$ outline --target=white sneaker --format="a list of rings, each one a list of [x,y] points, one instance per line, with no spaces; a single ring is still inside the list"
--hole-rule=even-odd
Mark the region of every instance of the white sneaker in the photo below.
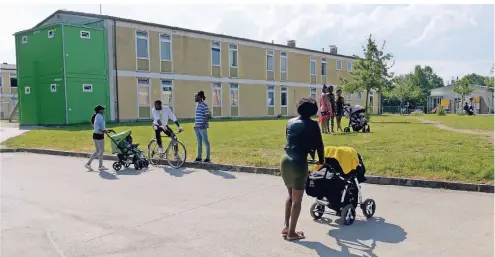
[[[101,167],[99,167],[98,170],[101,171],[105,171],[109,169],[103,166]]]
[[[92,165],[86,164],[83,166],[89,171],[93,171],[92,167],[90,166]]]
[[[164,148],[160,147],[159,146],[158,151],[161,155],[163,153],[163,149]]]

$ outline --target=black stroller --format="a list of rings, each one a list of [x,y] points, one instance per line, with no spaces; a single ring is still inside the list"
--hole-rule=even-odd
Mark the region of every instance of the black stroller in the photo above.
[[[362,202],[362,192],[361,185],[366,179],[364,175],[366,171],[361,157],[353,148],[347,147],[325,147],[325,162],[318,171],[310,174],[306,183],[306,192],[309,196],[317,198],[315,202],[311,207],[310,212],[311,216],[316,220],[321,218],[326,213],[326,208],[332,210],[334,214],[341,217],[345,225],[351,225],[354,221],[356,217],[356,208],[360,207],[365,217],[370,218],[375,214],[376,206],[374,199],[367,199]],[[348,161],[353,158],[358,164],[349,171],[349,165],[344,165],[344,170],[337,159],[346,159],[343,161]],[[355,160],[356,154],[359,161]],[[315,163],[314,158],[310,163]]]
[[[352,127],[353,131],[357,132],[362,131],[363,133],[370,132],[370,127],[368,123],[368,121],[365,117],[365,110],[362,106],[356,105],[353,106],[347,103],[344,107],[344,116],[349,119],[349,122],[348,126],[344,128],[344,132],[350,132]]]
[[[131,135],[131,130],[127,130],[117,134],[111,135],[107,134],[110,139],[111,139],[111,143],[112,153],[117,154],[118,161],[114,162],[112,166],[115,171],[119,171],[122,167],[128,168],[133,163],[135,170],[140,170],[149,166],[149,161],[145,157],[143,152],[137,149],[131,150],[124,147],[124,143],[127,137]]]

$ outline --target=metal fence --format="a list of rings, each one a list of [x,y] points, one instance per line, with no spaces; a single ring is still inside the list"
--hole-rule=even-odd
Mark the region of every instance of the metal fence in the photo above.
[[[18,99],[16,95],[12,96],[0,96],[0,119],[3,120],[8,120],[10,116],[14,110],[16,105],[18,101]]]
[[[382,106],[382,113],[385,114],[385,113],[392,114],[401,114],[401,110],[399,106]],[[413,108],[411,107],[407,108],[404,108],[404,113],[402,113],[403,114],[410,114],[415,111],[417,110],[421,110],[424,113],[428,113],[427,110],[426,106],[417,106]]]

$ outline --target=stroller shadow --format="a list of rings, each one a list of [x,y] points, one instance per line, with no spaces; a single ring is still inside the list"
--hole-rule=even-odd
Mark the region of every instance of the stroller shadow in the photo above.
[[[325,257],[329,256],[336,257],[359,256],[348,253],[340,252],[334,249],[330,248],[323,244],[319,242],[309,241],[294,241],[296,244],[304,246],[317,252],[317,254],[321,257]]]
[[[110,173],[106,171],[101,171],[100,170],[99,175],[102,179],[111,180],[118,180],[119,178],[114,174]]]
[[[338,245],[342,248],[340,252],[350,256],[349,249],[360,251],[364,254],[375,257],[378,256],[373,253],[377,242],[392,243],[396,244],[402,242],[407,238],[407,234],[402,227],[397,225],[388,223],[382,218],[373,218],[366,220],[355,220],[354,224],[349,226],[330,224],[329,225],[338,228],[329,231],[328,235],[336,239]],[[371,244],[365,241],[371,241]]]
[[[225,179],[235,179],[238,178],[234,175],[224,171],[218,170],[208,170],[208,172],[214,175],[219,176]]]
[[[164,172],[167,173],[171,176],[176,177],[182,177],[185,175],[191,174],[193,171],[186,168],[182,168],[176,169],[168,167],[164,167]]]
[[[125,169],[123,170],[117,171],[116,174],[119,175],[139,175],[143,173],[144,172],[140,170],[130,169]]]

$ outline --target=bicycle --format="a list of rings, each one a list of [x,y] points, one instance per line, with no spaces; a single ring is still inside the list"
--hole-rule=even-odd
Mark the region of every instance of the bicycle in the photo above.
[[[176,169],[182,167],[184,164],[187,156],[187,152],[185,146],[178,140],[177,135],[181,133],[182,131],[175,133],[171,130],[168,130],[171,132],[171,136],[165,135],[171,138],[171,140],[164,152],[160,153],[158,149],[159,147],[156,138],[154,138],[149,142],[148,147],[148,158],[151,164],[154,165],[160,164],[160,160],[166,160],[171,167]],[[183,150],[183,155],[181,155],[181,150]],[[169,155],[173,154],[173,156]]]

